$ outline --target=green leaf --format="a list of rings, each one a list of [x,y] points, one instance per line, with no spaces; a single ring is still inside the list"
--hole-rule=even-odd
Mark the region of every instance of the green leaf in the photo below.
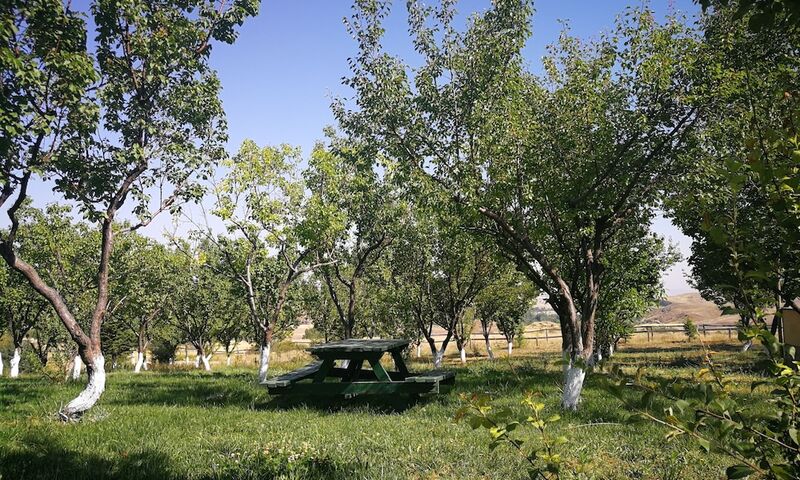
[[[726,469],[726,474],[727,478],[731,480],[744,478],[750,475],[756,471],[754,469],[746,465],[735,465]]]

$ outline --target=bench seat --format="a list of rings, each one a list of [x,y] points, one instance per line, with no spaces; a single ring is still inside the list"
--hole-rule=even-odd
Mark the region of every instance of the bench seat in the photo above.
[[[320,370],[323,361],[317,361],[309,364],[302,368],[280,376],[269,379],[264,384],[269,388],[287,387],[296,382],[313,376]]]
[[[416,374],[405,379],[406,382],[421,383],[433,383],[442,382],[446,383],[450,380],[455,380],[455,372],[440,370],[433,370],[427,372]]]

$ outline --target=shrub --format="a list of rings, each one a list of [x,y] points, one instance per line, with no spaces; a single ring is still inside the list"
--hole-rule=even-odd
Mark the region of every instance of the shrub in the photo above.
[[[795,355],[794,347],[784,347],[762,324],[748,329],[740,330],[739,339],[743,341],[760,340],[769,354],[769,377],[751,384],[751,390],[764,387],[770,391],[771,414],[767,416],[751,410],[752,405],[738,401],[731,394],[731,381],[722,375],[707,351],[705,357],[705,365],[690,379],[662,378],[648,375],[641,368],[631,375],[616,367],[611,372],[609,388],[631,411],[630,419],[634,421],[651,421],[669,428],[667,439],[683,436],[693,438],[705,452],[715,451],[731,457],[736,463],[726,470],[727,478],[736,479],[750,476],[779,480],[800,478],[800,444],[797,439],[800,428],[800,410],[797,403],[800,398],[800,376],[797,361],[785,359]],[[632,388],[643,393],[632,401],[625,391]],[[661,411],[654,407],[657,399],[667,403]]]
[[[688,341],[692,341],[698,339],[698,329],[696,325],[691,318],[687,317],[687,318],[683,325],[684,332],[686,336]]]

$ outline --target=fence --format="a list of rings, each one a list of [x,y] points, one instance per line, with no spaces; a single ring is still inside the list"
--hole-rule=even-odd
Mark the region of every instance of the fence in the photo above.
[[[634,327],[633,335],[646,335],[648,342],[653,341],[656,333],[684,333],[684,325],[679,323],[673,324],[642,324]],[[538,347],[539,341],[562,340],[560,328],[554,327],[552,328],[547,328],[525,331],[521,337],[525,340],[533,340]],[[728,338],[732,339],[738,328],[738,324],[697,324],[698,332],[705,337],[710,333],[721,332],[727,333]],[[500,342],[505,341],[505,337],[499,333],[490,333],[489,338],[490,342]],[[470,337],[470,341],[484,341],[483,333],[472,333]],[[433,335],[434,340],[438,342],[444,339],[444,334]]]

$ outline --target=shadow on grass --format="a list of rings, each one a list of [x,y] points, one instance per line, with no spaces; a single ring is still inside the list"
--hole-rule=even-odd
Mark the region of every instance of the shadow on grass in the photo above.
[[[22,376],[15,379],[0,379],[0,404],[8,405],[15,403],[28,403],[37,402],[48,396],[48,387],[59,385],[43,377],[34,377]]]
[[[41,436],[29,436],[17,442],[18,449],[0,451],[0,478],[7,479],[139,479],[178,479],[170,471],[169,459],[162,453],[150,451],[131,453],[122,452],[116,457],[112,459],[66,449],[58,445],[54,439]]]

